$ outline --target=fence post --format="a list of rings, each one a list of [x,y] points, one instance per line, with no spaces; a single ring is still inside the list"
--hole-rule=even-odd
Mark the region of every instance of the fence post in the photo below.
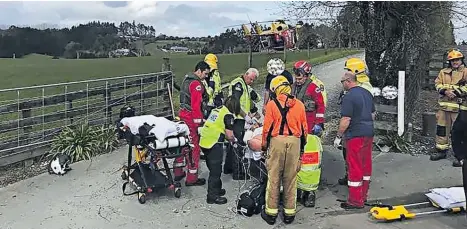
[[[164,57],[163,60],[164,60],[162,66],[162,71],[171,71],[171,69],[170,58],[166,57]]]
[[[404,118],[405,113],[404,115],[405,90],[405,71],[399,71],[398,84],[398,101],[397,110],[398,114],[397,115],[397,119],[398,135],[401,136],[404,134],[405,123]]]
[[[111,98],[111,93],[109,89],[108,82],[109,81],[106,81],[105,92],[104,97],[105,95],[105,117],[105,124],[107,125],[113,122],[111,120],[112,118],[112,107],[109,103],[109,102]]]

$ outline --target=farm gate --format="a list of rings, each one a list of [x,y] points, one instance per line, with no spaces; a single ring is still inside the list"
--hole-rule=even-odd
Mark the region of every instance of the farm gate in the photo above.
[[[115,125],[119,117],[120,108],[126,104],[133,105],[136,109],[137,115],[148,114],[169,118],[173,117],[173,110],[171,100],[173,85],[173,75],[171,71],[125,76],[91,80],[7,89],[0,89],[0,167],[37,157],[47,153],[47,147],[62,128],[88,123],[92,125]]]

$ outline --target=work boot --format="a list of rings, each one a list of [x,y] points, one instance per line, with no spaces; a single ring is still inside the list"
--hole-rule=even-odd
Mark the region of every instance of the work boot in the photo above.
[[[347,185],[348,183],[348,178],[347,174],[342,178],[338,179],[339,186],[340,185]]]
[[[445,159],[447,155],[446,156],[446,151],[444,150],[437,150],[436,153],[431,155],[430,158],[431,161],[437,161],[443,159]]]
[[[204,178],[198,178],[196,182],[192,183],[186,183],[185,181],[185,186],[201,186],[205,185],[206,181]]]
[[[302,190],[298,189],[297,190],[297,202],[302,203],[302,201],[304,197],[303,194],[304,196],[304,192]]]
[[[304,199],[303,204],[305,207],[315,207],[315,203],[316,199],[315,191],[311,191],[310,193],[309,191],[305,197],[305,201]]]
[[[294,220],[295,219],[295,215],[291,216],[286,216],[288,215],[283,214],[283,222],[286,224],[291,224]]]
[[[210,204],[216,204],[220,205],[225,204],[227,203],[227,199],[225,197],[219,196],[215,198],[207,198],[207,203]]]
[[[274,225],[276,221],[277,216],[271,216],[267,214],[266,213],[264,209],[261,212],[261,218],[265,221],[270,225]]]
[[[453,167],[462,167],[462,165],[460,161],[458,159],[454,158],[454,160],[452,164]]]

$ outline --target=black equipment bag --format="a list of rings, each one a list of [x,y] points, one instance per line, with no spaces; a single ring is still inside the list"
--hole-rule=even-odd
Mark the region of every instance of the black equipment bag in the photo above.
[[[240,214],[250,217],[255,214],[260,214],[261,210],[265,203],[266,186],[266,182],[262,182],[252,187],[250,191],[249,192],[245,192],[241,194],[237,204],[237,213]]]

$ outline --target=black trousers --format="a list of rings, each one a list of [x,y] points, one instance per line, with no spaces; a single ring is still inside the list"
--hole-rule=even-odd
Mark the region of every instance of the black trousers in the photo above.
[[[243,166],[242,168],[238,168],[238,157],[234,155],[233,148],[230,144],[228,145],[227,146],[227,150],[224,167],[224,173],[229,174],[233,172],[234,174],[243,171]],[[239,143],[245,145],[245,142],[244,144],[243,139],[245,132],[245,120],[241,119],[235,119],[234,123],[233,132]]]
[[[451,135],[451,140],[452,148],[454,152],[454,156],[461,162],[463,159],[462,172],[464,190],[467,200],[467,120],[466,115],[467,117],[467,111],[461,111],[453,125]]]
[[[219,192],[221,191],[222,187],[221,175],[222,171],[223,153],[223,147],[222,143],[217,143],[210,149],[206,149],[202,148],[203,153],[206,155],[206,163],[209,170],[208,185],[207,194],[207,198],[214,199],[219,196]]]

